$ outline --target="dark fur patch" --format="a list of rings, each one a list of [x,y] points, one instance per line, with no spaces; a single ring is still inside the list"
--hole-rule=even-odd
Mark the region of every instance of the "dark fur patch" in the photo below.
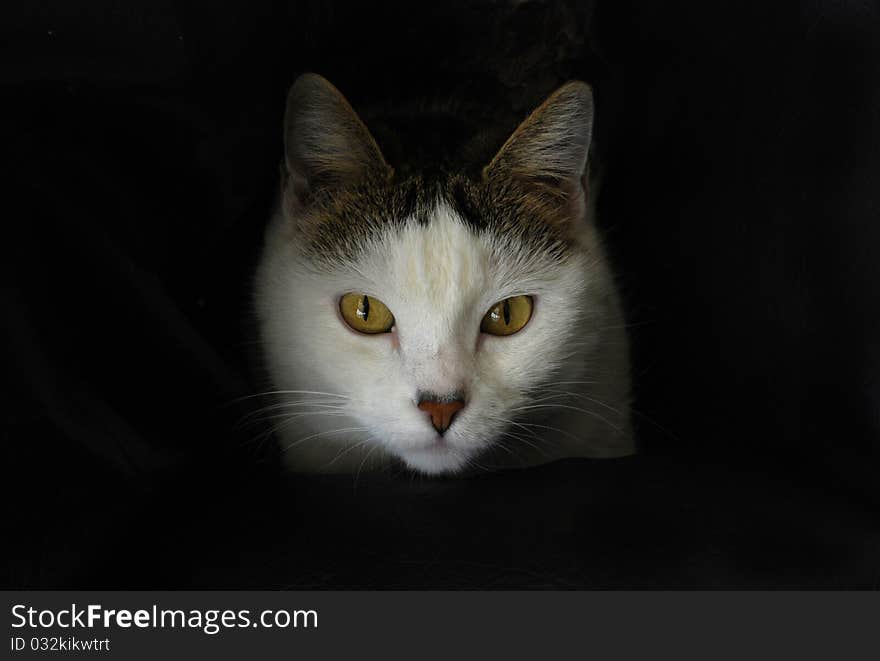
[[[298,150],[296,129],[312,131],[301,138],[307,143],[318,144],[315,160],[346,175],[334,177],[331,185],[311,185],[306,192],[286,186],[284,208],[295,229],[292,237],[316,264],[353,260],[374,235],[392,230],[412,220],[427,225],[439,203],[450,206],[476,234],[493,233],[559,259],[574,248],[574,228],[581,208],[572,203],[579,198],[581,172],[566,172],[562,166],[577,162],[582,154],[573,152],[571,136],[580,129],[574,122],[582,122],[587,145],[592,108],[588,88],[582,82],[565,85],[529,116],[502,145],[498,134],[475,127],[471,119],[436,109],[413,118],[368,119],[365,126],[340,94],[322,78],[311,75],[308,86],[298,83],[301,94],[290,94],[297,104],[288,113],[288,146],[297,158],[288,158],[288,162],[308,162],[311,152]],[[358,155],[359,168],[343,162],[345,154],[328,155],[323,144],[350,144],[347,152]],[[391,146],[387,163],[366,127],[376,127],[383,146]],[[332,125],[342,125],[345,141],[333,134],[321,143],[313,132],[332,133]],[[319,110],[328,116],[322,123]]]
[[[294,212],[295,239],[315,262],[321,263],[354,260],[372,237],[403,225],[412,219],[421,224],[428,224],[438,204],[447,204],[477,234],[492,233],[521,243],[554,258],[561,258],[574,248],[573,223],[565,198],[545,191],[533,190],[514,181],[506,182],[475,181],[461,174],[454,173],[435,178],[413,175],[401,181],[368,179],[343,190],[320,191],[312,195],[307,204]]]

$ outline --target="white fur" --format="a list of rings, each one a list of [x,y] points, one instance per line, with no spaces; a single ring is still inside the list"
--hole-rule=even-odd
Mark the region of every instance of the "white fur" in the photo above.
[[[384,466],[396,456],[411,468],[427,473],[457,472],[468,467],[533,464],[569,456],[617,456],[633,452],[629,426],[627,353],[619,305],[591,225],[584,226],[584,250],[562,264],[489,236],[478,236],[444,205],[439,205],[427,227],[410,221],[402,229],[390,230],[366,249],[362,258],[331,273],[315,268],[297,251],[281,216],[270,227],[257,281],[257,305],[267,366],[276,390],[328,394],[279,393],[276,413],[297,415],[280,419],[284,458],[294,470],[344,472]],[[393,334],[361,335],[348,328],[338,314],[338,299],[347,292],[361,292],[385,302],[396,318]],[[533,318],[521,332],[504,338],[479,333],[481,317],[498,301],[520,293],[535,297]],[[427,389],[441,394],[462,389],[467,393],[467,403],[441,441],[425,413],[417,408],[416,392]]]
[[[469,468],[530,465],[568,456],[600,457],[619,456],[633,452],[628,409],[629,384],[627,348],[617,297],[592,223],[583,222],[581,250],[563,263],[543,258],[533,251],[487,235],[478,235],[442,203],[427,226],[412,221],[387,231],[364,249],[362,258],[329,271],[316,267],[297,249],[287,221],[279,214],[270,226],[257,280],[257,307],[267,368],[278,396],[279,432],[288,466],[299,471],[351,472],[382,467],[397,458],[413,469],[427,473],[455,473]],[[359,291],[384,302],[396,317],[394,332],[380,335],[359,335],[344,324],[337,309],[340,295]],[[520,293],[535,297],[533,317],[521,332],[504,338],[479,333],[481,317],[498,301]],[[416,393],[422,389],[442,393],[465,390],[468,403],[441,439],[417,405]]]

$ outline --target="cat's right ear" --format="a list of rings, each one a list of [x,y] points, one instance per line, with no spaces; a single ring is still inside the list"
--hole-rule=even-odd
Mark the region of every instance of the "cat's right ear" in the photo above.
[[[582,216],[586,200],[586,168],[592,133],[593,111],[593,98],[591,88],[582,81],[570,81],[558,89],[522,122],[483,171],[483,177],[488,181],[517,181],[529,190],[539,193],[544,200],[556,200],[564,202],[573,215]]]
[[[385,160],[375,140],[343,95],[326,79],[316,74],[306,73],[298,78],[289,91],[284,120],[284,133],[286,180],[286,196],[292,198],[290,202],[297,205],[305,204],[311,194],[319,190],[330,190],[359,182],[371,176],[390,177],[393,172]]]

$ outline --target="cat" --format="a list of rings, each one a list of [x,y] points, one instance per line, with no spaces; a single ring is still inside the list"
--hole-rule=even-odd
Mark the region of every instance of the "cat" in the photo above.
[[[586,172],[593,120],[592,90],[580,80],[564,84],[532,112],[486,161],[458,167],[435,163],[420,169],[389,163],[373,135],[342,94],[322,76],[304,73],[290,88],[284,120],[284,155],[280,201],[267,230],[255,281],[255,307],[272,402],[265,410],[275,421],[285,464],[296,472],[353,472],[400,465],[423,474],[462,474],[497,468],[534,465],[566,457],[616,457],[633,453],[628,346],[620,301],[595,223]]]

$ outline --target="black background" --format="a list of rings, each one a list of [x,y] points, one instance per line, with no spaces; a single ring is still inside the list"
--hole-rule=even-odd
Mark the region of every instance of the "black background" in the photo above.
[[[729,587],[877,586],[880,564],[878,429],[880,425],[880,205],[880,9],[871,1],[448,3],[227,2],[200,7],[181,2],[95,1],[4,4],[2,76],[4,179],[2,246],[3,376],[2,473],[7,490],[6,587]],[[597,102],[596,149],[604,180],[598,206],[632,325],[640,457],[604,462],[576,461],[459,481],[405,476],[292,477],[280,475],[271,449],[252,441],[258,430],[239,424],[252,391],[250,281],[266,219],[276,198],[283,98],[298,73],[322,72],[358,105],[456,93],[501,114],[520,117],[568,77],[592,82]]]

